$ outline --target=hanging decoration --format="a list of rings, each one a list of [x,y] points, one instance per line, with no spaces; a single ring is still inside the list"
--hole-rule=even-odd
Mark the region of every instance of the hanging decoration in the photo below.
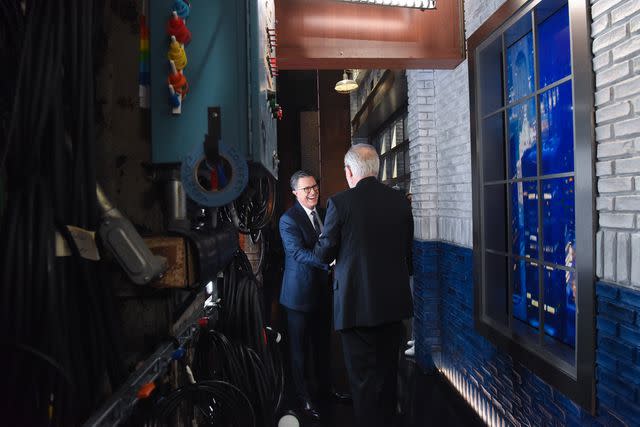
[[[186,96],[189,86],[184,71],[187,65],[187,56],[184,46],[190,42],[192,36],[190,31],[186,25],[186,19],[190,13],[190,4],[184,0],[175,0],[173,4],[173,9],[170,17],[167,23],[167,33],[170,37],[170,43],[167,57],[169,61],[170,69],[170,73],[168,77],[168,89],[169,93],[168,102],[171,108],[172,114],[179,115],[182,111],[182,104]]]

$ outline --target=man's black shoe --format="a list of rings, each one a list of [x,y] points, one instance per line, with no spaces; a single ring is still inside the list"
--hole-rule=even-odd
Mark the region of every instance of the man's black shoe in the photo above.
[[[311,401],[307,400],[303,401],[302,409],[312,420],[316,421],[320,421],[320,414],[318,410],[315,406]]]

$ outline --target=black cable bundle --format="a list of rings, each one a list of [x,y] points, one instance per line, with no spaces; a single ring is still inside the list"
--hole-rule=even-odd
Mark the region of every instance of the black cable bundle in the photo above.
[[[256,277],[252,274],[251,266],[245,254],[240,250],[225,271],[224,283],[220,291],[221,305],[216,330],[201,329],[195,340],[193,367],[197,379],[215,380],[219,379],[232,383],[245,393],[255,405],[256,415],[265,425],[273,425],[281,404],[284,388],[284,371],[280,350],[277,344],[278,334],[264,325]]]
[[[66,226],[71,225],[95,231],[98,220],[96,206],[93,42],[101,8],[99,0],[3,0],[0,4],[0,51],[12,54],[3,83],[12,87],[2,95],[9,95],[10,112],[2,102],[2,137],[0,149],[0,173],[6,176],[7,198],[0,228],[0,324],[2,329],[3,395],[0,402],[3,419],[9,425],[78,425],[96,409],[109,387],[114,388],[127,376],[121,360],[109,289],[101,280],[97,263],[80,257],[80,251]],[[67,244],[73,256],[56,257],[56,231]]]
[[[225,271],[223,287],[220,291],[221,305],[220,317],[217,328],[231,340],[236,340],[250,347],[263,357],[266,353],[266,343],[261,302],[258,286],[258,282],[253,273],[251,265],[245,253],[239,250]]]
[[[259,231],[268,225],[273,217],[275,209],[276,183],[275,178],[271,174],[261,163],[249,162],[249,181],[243,193],[235,200],[227,205],[220,212],[224,214],[223,218],[233,223],[240,232],[244,234],[250,234],[256,242]]]
[[[273,367],[269,365],[274,362],[271,357],[267,357],[267,362],[263,361],[254,350],[244,345],[231,343],[224,335],[217,331],[201,329],[196,341],[193,365],[195,378],[199,380],[223,380],[235,385],[246,394],[255,407],[256,415],[263,425],[270,426],[275,423],[275,415],[279,409],[282,397],[283,387],[283,372],[279,349],[273,347],[275,363],[279,363],[278,376],[272,375]],[[273,336],[268,339],[273,342]]]

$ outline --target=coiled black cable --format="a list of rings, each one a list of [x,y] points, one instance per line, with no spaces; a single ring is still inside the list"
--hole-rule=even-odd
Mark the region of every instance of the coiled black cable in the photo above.
[[[249,181],[243,193],[235,200],[224,207],[221,211],[225,220],[233,223],[241,233],[251,235],[255,243],[258,239],[257,236],[259,231],[268,225],[273,218],[275,210],[276,183],[274,178],[261,163],[249,162]]]
[[[160,401],[155,412],[153,421],[146,425],[159,426],[171,426],[176,425],[178,412],[183,405],[190,409],[188,411],[190,419],[194,418],[198,425],[251,427],[256,425],[256,416],[248,397],[237,386],[225,381],[217,380],[213,381],[204,381],[182,387],[176,390]],[[180,420],[184,422],[188,420]]]
[[[254,405],[257,417],[263,425],[273,425],[281,405],[284,389],[284,371],[281,353],[276,341],[279,335],[264,325],[262,307],[259,296],[257,282],[246,255],[240,250],[225,271],[223,284],[219,292],[221,301],[218,319],[214,330],[201,328],[195,339],[194,346],[193,366],[196,377],[201,380],[223,380],[232,383],[245,393]]]

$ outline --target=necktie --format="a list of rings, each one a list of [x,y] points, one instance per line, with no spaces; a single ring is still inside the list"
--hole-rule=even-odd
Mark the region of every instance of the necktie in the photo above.
[[[316,236],[319,236],[321,233],[321,229],[317,214],[315,210],[311,212],[312,219],[312,223],[314,227],[316,234]]]

